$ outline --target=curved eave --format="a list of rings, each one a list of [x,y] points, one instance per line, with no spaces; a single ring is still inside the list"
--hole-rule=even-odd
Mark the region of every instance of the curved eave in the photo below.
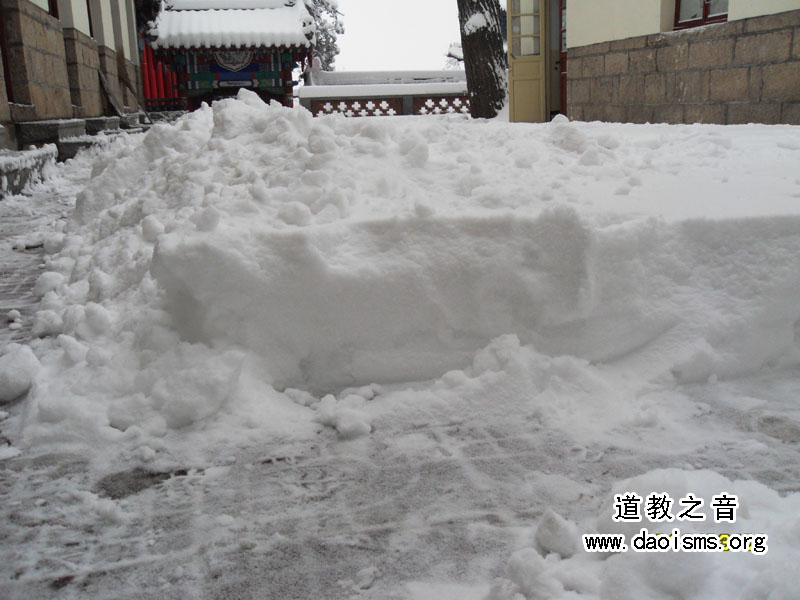
[[[185,51],[198,51],[213,52],[223,50],[227,50],[246,51],[251,50],[255,51],[264,50],[309,50],[313,47],[311,44],[300,46],[293,44],[289,45],[231,46],[179,46],[175,47],[171,46],[155,46],[151,45],[155,53],[187,52]]]

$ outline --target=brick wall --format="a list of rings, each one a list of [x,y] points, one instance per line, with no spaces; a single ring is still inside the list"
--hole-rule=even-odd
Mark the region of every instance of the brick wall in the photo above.
[[[67,70],[62,28],[59,20],[52,17],[45,11],[27,0],[3,0],[0,4],[2,8],[8,54],[9,73],[5,74],[12,80],[15,103],[33,105],[25,114],[32,113],[33,118],[41,119],[58,118],[72,118],[73,114]]]
[[[64,40],[71,97],[75,117],[94,117],[103,115],[103,109],[100,84],[97,72],[99,65],[99,60],[97,42],[77,29],[67,27],[64,31]]]
[[[637,37],[568,49],[568,114],[571,119],[589,121],[690,123],[697,122],[732,124],[753,122],[800,124],[800,10],[741,20],[682,31]]]

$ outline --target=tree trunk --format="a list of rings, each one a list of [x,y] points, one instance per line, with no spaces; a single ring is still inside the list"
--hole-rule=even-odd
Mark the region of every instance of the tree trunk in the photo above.
[[[494,118],[503,107],[506,95],[506,67],[500,11],[498,0],[457,0],[464,61],[466,73],[471,114],[475,118]]]

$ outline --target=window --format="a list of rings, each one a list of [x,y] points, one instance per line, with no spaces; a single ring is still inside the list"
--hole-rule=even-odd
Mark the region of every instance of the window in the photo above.
[[[675,29],[682,29],[699,26],[711,23],[722,22],[727,21],[729,0],[676,0]]]
[[[511,55],[516,57],[523,56],[541,56],[540,0],[512,0],[510,13],[511,31]]]

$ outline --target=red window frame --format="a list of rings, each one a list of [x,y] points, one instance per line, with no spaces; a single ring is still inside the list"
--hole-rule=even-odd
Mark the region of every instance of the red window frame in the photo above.
[[[702,0],[703,5],[702,16],[696,19],[680,22],[680,12],[682,0],[675,0],[675,11],[674,28],[675,30],[691,28],[714,23],[726,22],[728,19],[728,12],[720,15],[709,16],[709,10],[710,4],[709,0]]]
[[[48,13],[57,19],[59,18],[58,1],[56,0],[48,0],[48,6],[49,8]]]

